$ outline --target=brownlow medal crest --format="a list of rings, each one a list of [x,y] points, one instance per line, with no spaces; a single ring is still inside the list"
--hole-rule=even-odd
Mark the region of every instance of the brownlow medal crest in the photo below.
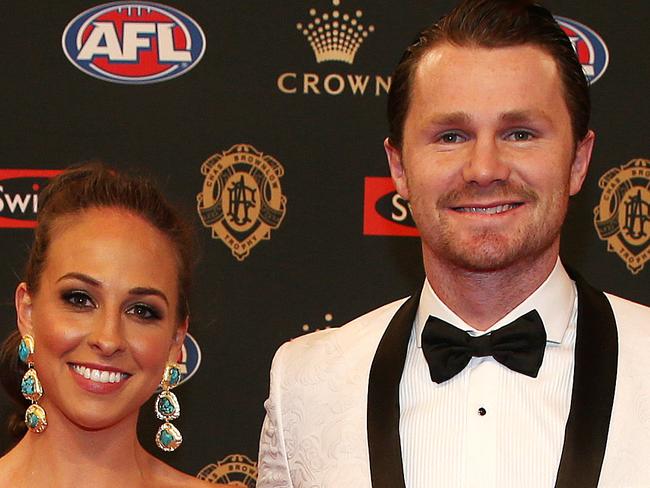
[[[644,159],[634,159],[619,167],[610,169],[599,179],[599,185],[603,190],[599,205],[594,208],[594,223],[600,239],[608,242],[608,251],[617,253],[633,274],[638,274],[650,258],[650,160]]]
[[[205,178],[202,192],[197,195],[197,209],[203,225],[212,229],[212,237],[223,241],[231,250],[232,254],[237,260],[242,261],[250,254],[251,249],[262,241],[270,239],[271,230],[279,228],[285,215],[287,199],[282,193],[280,179],[284,174],[284,168],[275,158],[259,151],[249,144],[238,144],[223,152],[213,155],[202,164],[201,171]]]
[[[227,456],[218,462],[207,465],[198,473],[197,478],[208,481],[212,483],[223,483],[230,484],[244,488],[255,488],[257,477],[257,463],[251,460],[248,456],[241,454],[233,454]]]

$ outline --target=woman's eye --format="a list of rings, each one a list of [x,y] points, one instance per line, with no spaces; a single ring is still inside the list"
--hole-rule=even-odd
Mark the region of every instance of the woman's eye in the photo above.
[[[127,313],[133,315],[142,320],[156,320],[161,318],[161,315],[152,307],[148,305],[142,304],[135,304],[127,310]]]
[[[84,292],[78,291],[71,291],[63,294],[63,299],[68,303],[76,308],[94,308],[95,305],[89,295]]]

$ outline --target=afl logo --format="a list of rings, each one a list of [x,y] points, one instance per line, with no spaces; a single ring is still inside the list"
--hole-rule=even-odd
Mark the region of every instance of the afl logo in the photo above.
[[[609,55],[607,47],[603,40],[598,34],[588,27],[574,20],[562,17],[556,16],[555,19],[570,39],[587,78],[590,84],[595,83],[604,73],[607,68],[609,61]]]
[[[199,25],[190,17],[176,9],[160,4],[148,2],[115,2],[94,7],[81,13],[68,24],[63,33],[62,42],[63,49],[70,62],[88,75],[107,81],[129,84],[145,84],[159,82],[180,76],[194,67],[201,59],[205,50],[205,37]]]

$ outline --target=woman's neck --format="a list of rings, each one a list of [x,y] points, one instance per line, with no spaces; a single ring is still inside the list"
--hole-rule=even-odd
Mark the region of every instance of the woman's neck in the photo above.
[[[3,460],[12,468],[16,468],[11,486],[23,486],[17,480],[24,480],[24,486],[54,487],[69,486],[78,486],[79,480],[84,480],[84,486],[92,486],[96,488],[123,486],[135,487],[146,486],[151,476],[152,456],[146,452],[138,442],[136,433],[137,413],[112,426],[98,430],[86,430],[68,420],[59,412],[48,412],[48,429],[40,434],[28,432],[15,448],[7,454]]]

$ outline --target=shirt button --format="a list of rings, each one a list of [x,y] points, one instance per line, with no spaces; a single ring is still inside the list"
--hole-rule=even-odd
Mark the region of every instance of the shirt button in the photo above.
[[[481,407],[478,410],[478,414],[481,416],[485,416],[487,412],[485,408]]]

